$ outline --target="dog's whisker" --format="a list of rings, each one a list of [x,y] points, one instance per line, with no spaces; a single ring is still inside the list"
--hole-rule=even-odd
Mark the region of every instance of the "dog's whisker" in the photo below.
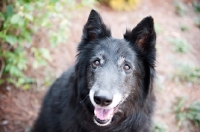
[[[89,95],[89,93],[84,99],[79,102],[79,103],[83,103],[87,98]]]

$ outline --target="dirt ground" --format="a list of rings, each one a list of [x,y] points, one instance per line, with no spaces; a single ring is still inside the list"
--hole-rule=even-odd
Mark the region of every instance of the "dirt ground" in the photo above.
[[[188,9],[185,15],[181,17],[175,13],[175,8],[172,0],[161,1],[157,0],[143,0],[135,10],[127,12],[116,12],[105,6],[99,5],[95,7],[100,13],[104,21],[111,29],[113,36],[117,38],[123,38],[123,33],[125,33],[126,29],[131,29],[143,18],[150,15],[154,18],[155,23],[160,29],[157,35],[157,61],[156,65],[157,77],[155,83],[155,91],[157,100],[157,104],[154,119],[155,121],[165,125],[167,128],[166,132],[200,132],[200,130],[194,127],[189,123],[184,124],[182,127],[177,127],[177,122],[173,113],[173,105],[177,97],[183,97],[187,98],[187,102],[200,101],[200,85],[185,82],[179,83],[173,80],[172,77],[180,65],[176,66],[176,62],[182,62],[193,63],[200,68],[200,29],[194,25],[194,20],[197,16],[194,12],[190,3],[188,3]],[[46,91],[46,87],[39,88],[39,90],[33,90],[25,91],[14,88],[11,86],[2,86],[0,92],[0,132],[28,132],[34,121],[37,116],[41,103],[41,101]],[[63,43],[54,49],[50,49],[52,58],[50,65],[50,69],[52,74],[57,77],[65,70],[74,63],[76,54],[76,49],[81,37],[83,25],[84,25],[86,21],[91,8],[83,8],[69,13],[72,15],[69,36],[67,40]],[[168,40],[169,37],[184,38],[190,45],[192,47],[189,53],[180,54],[174,51],[172,45]],[[34,38],[39,43],[44,45],[44,47],[48,47],[46,40],[41,38],[46,32],[42,32]],[[32,70],[29,74],[38,76],[41,80],[41,76],[40,70],[36,71]],[[181,26],[187,26],[188,30],[184,31],[181,30]]]

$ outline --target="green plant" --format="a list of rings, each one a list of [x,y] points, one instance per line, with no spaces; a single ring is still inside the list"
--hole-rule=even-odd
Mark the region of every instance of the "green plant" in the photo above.
[[[167,125],[164,124],[157,121],[154,121],[153,124],[153,128],[152,132],[166,132],[167,130]]]
[[[181,38],[174,38],[170,37],[172,38],[168,38],[168,40],[173,46],[173,50],[180,53],[185,53],[189,52],[189,51],[191,48],[187,41],[185,39]]]
[[[179,0],[175,0],[174,2],[175,10],[176,8],[176,13],[181,16],[185,15],[187,11],[187,7],[186,4]]]
[[[180,63],[181,62],[177,63],[177,67],[175,73],[174,78],[177,82],[178,79],[178,81],[182,81],[194,83],[198,83],[196,84],[200,83],[199,81],[200,77],[200,67],[198,67],[193,64],[189,62],[182,62]]]
[[[188,27],[184,25],[181,25],[180,27],[181,31],[187,31],[188,29]]]
[[[0,72],[0,83],[7,81],[13,84],[18,87],[30,88],[30,84],[34,82],[33,78],[29,77],[24,73],[27,69],[27,62],[28,64],[27,55],[33,55],[34,57],[33,67],[36,68],[40,66],[44,66],[48,63],[46,62],[51,60],[50,54],[48,49],[43,47],[38,46],[32,43],[32,35],[40,30],[45,30],[46,34],[45,35],[49,38],[51,45],[53,48],[66,39],[68,31],[69,23],[69,14],[66,12],[78,7],[82,5],[88,5],[95,0],[90,0],[89,2],[85,0],[81,0],[81,3],[77,4],[75,1],[67,0],[45,0],[47,1],[39,0],[33,0],[35,1],[27,0],[16,0],[18,1],[10,0],[4,0],[0,2],[3,7],[0,10]]]
[[[195,12],[200,13],[200,2],[199,1],[195,1],[194,0],[193,5]]]
[[[194,11],[196,12],[197,16],[194,21],[195,25],[200,28],[200,2],[198,1],[194,1],[193,4]]]
[[[200,27],[200,17],[199,17],[195,19],[195,24],[199,29]]]
[[[200,103],[199,101],[195,101],[189,104],[186,104],[186,99],[185,99],[181,97],[179,97],[176,102],[174,106],[174,111],[176,115],[176,119],[178,120],[178,126],[180,127],[184,121],[188,120],[192,122],[196,127],[200,128]]]

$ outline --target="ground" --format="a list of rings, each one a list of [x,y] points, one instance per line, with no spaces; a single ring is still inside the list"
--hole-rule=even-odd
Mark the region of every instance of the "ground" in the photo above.
[[[174,4],[172,0],[163,1],[155,0],[143,0],[134,11],[117,12],[103,5],[99,5],[95,7],[102,16],[102,17],[105,22],[111,29],[113,36],[117,38],[122,38],[126,28],[131,29],[143,18],[150,15],[153,17],[156,25],[157,35],[157,59],[156,66],[157,76],[155,82],[155,90],[157,101],[156,110],[154,116],[154,120],[162,124],[167,127],[166,132],[200,132],[200,130],[196,128],[190,123],[186,123],[181,127],[177,127],[177,123],[173,109],[174,101],[175,103],[177,97],[185,97],[188,103],[196,100],[200,102],[200,85],[187,82],[174,81],[174,76],[179,67],[181,62],[193,63],[198,67],[200,67],[200,29],[194,24],[194,20],[197,16],[188,0],[188,9],[185,15],[181,16],[177,15]],[[41,104],[42,99],[46,91],[46,87],[40,87],[39,89],[26,91],[14,88],[10,86],[5,85],[1,87],[0,94],[0,132],[25,132],[29,130],[38,114]],[[81,37],[83,25],[84,25],[91,9],[89,8],[82,8],[75,11],[71,11],[70,13],[72,17],[70,20],[71,22],[68,39],[63,43],[54,49],[50,49],[52,58],[49,67],[51,67],[51,72],[56,78],[58,76],[75,62],[76,49]],[[173,47],[169,40],[171,38],[181,38],[186,40],[191,47],[190,51],[187,53],[179,53],[173,50]],[[48,47],[46,40],[41,38],[46,32],[41,32],[34,37],[36,43],[45,45],[43,47]],[[28,74],[33,75],[41,79],[41,74],[39,70],[31,70]],[[184,25],[188,30],[184,31],[180,30]]]

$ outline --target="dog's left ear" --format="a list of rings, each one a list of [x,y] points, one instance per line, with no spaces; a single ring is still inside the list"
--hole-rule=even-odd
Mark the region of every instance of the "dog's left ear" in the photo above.
[[[151,51],[149,50],[153,50],[155,49],[156,35],[154,28],[154,25],[153,18],[150,16],[145,18],[131,31],[126,31],[125,35],[124,33],[124,38],[132,44],[137,47],[138,50],[142,52],[140,53],[147,53]]]
[[[87,21],[86,25],[84,26],[82,39],[86,41],[92,41],[100,38],[107,37],[111,36],[110,30],[106,28],[105,24],[104,24],[102,19],[99,13],[94,10],[91,10],[90,14]]]
[[[155,43],[156,45],[156,34],[154,29],[154,25],[153,18],[149,16],[149,17],[144,18],[132,31],[126,31],[126,33],[124,35],[125,40],[126,40],[131,43],[129,44],[136,50],[139,57],[141,57],[142,62],[146,73],[144,77],[143,84],[145,84],[144,86],[143,93],[143,97],[146,97],[153,87],[153,80],[155,71],[154,69],[155,65],[156,53]]]

